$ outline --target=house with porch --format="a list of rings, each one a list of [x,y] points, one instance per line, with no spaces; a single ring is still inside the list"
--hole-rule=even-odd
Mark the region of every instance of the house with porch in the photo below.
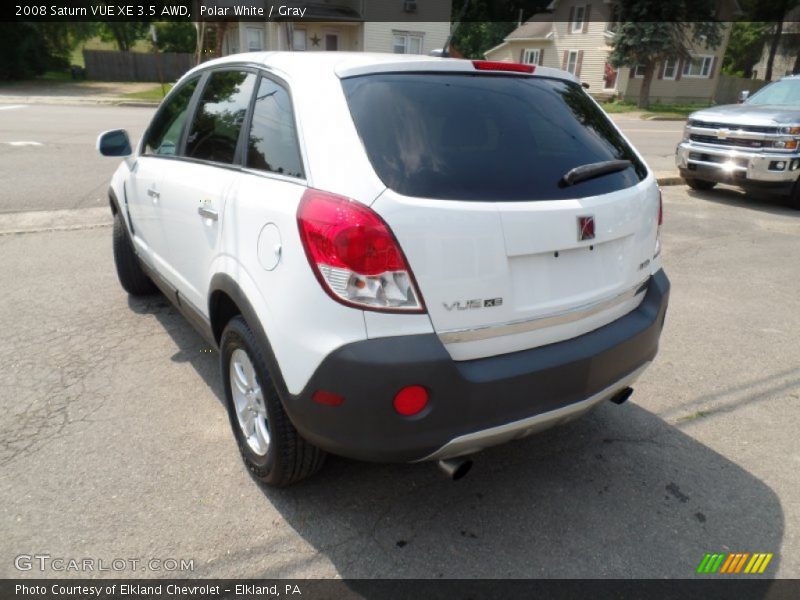
[[[313,51],[352,51],[427,54],[444,46],[450,33],[451,1],[399,0],[318,0],[311,2],[295,1],[286,4],[306,9],[302,21],[288,19],[259,22],[247,22],[231,23],[227,29],[222,47],[223,54],[268,50]]]
[[[638,101],[644,67],[616,69],[609,64],[610,44],[614,35],[616,16],[613,0],[554,0],[548,7],[548,12],[537,14],[509,34],[502,43],[486,52],[485,57],[490,60],[520,62],[564,69],[580,78],[582,82],[589,85],[589,92],[596,97],[603,98],[618,97],[628,101]],[[658,63],[650,91],[651,102],[672,103],[698,103],[712,101],[719,81],[720,69],[730,33],[732,19],[742,11],[736,0],[719,0],[716,13],[717,19],[724,22],[723,40],[719,47],[711,49],[701,44],[691,49],[691,58],[668,60]]]

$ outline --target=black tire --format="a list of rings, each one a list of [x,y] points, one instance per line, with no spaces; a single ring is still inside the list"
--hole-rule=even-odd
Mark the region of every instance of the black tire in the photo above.
[[[132,296],[140,296],[154,294],[157,290],[151,279],[144,272],[128,235],[127,228],[118,212],[114,215],[113,232],[113,250],[115,263],[119,281],[124,290]]]
[[[689,187],[695,190],[701,191],[705,191],[710,190],[716,186],[716,182],[699,179],[687,178],[686,182]]]
[[[800,179],[795,183],[789,198],[789,206],[795,210],[800,211]]]
[[[244,463],[255,478],[264,483],[276,487],[285,487],[308,477],[318,471],[324,464],[326,453],[303,439],[288,418],[269,370],[264,351],[242,316],[235,316],[227,325],[222,334],[220,344],[220,365],[230,423]],[[251,362],[266,408],[266,421],[269,433],[269,443],[265,454],[259,455],[248,443],[244,429],[239,420],[234,402],[231,375],[231,358],[237,349],[244,350]]]

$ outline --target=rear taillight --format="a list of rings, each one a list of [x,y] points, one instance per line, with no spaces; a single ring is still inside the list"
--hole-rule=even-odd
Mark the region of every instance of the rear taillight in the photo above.
[[[475,69],[485,71],[501,71],[525,73],[532,74],[535,70],[535,66],[527,64],[496,61],[474,60],[472,62]]]
[[[403,252],[387,224],[373,211],[364,205],[340,196],[309,188],[304,194],[299,206],[297,216],[301,240],[312,268],[323,287],[332,298],[344,304],[364,309],[395,312],[424,312],[424,306]]]
[[[661,251],[661,233],[663,221],[663,205],[662,192],[659,187],[658,194],[658,212],[657,231],[655,247],[654,252],[654,258],[658,257]]]

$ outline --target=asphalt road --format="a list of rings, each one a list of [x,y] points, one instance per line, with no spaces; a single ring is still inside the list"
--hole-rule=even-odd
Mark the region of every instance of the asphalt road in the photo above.
[[[122,128],[128,130],[134,143],[140,138],[155,110],[148,108],[97,106],[43,105],[14,105],[0,104],[0,160],[4,166],[0,170],[0,213],[9,212],[83,208],[107,205],[108,182],[120,160],[98,156],[95,148],[96,134],[107,129]],[[682,134],[683,122],[663,121],[646,121],[623,113],[612,115],[656,173],[674,173],[674,149]]]
[[[669,121],[643,120],[638,116],[625,113],[618,113],[610,115],[615,122],[632,142],[636,148],[644,157],[651,169],[658,175],[665,173],[677,174],[675,166],[675,148],[682,138],[685,121]]]
[[[109,179],[119,163],[118,159],[100,157],[95,148],[96,136],[103,130],[122,128],[128,130],[134,143],[140,138],[154,111],[150,108],[128,108],[108,106],[24,105],[0,104],[0,213],[9,212],[83,208],[108,205],[107,192]]]
[[[634,398],[623,406],[603,405],[578,422],[478,454],[472,474],[456,483],[445,480],[432,465],[377,465],[332,458],[315,478],[287,490],[263,489],[250,478],[240,462],[223,407],[217,357],[163,298],[128,300],[115,279],[108,226],[0,236],[0,477],[0,577],[78,576],[71,572],[16,571],[12,561],[20,554],[44,553],[57,557],[192,559],[195,570],[179,574],[200,577],[691,577],[705,552],[775,552],[765,576],[800,577],[800,445],[797,434],[800,385],[797,257],[800,253],[800,215],[775,202],[751,200],[729,189],[699,194],[680,186],[665,189],[664,263],[674,285],[659,357],[636,386]],[[161,576],[176,572],[127,570],[98,576]]]

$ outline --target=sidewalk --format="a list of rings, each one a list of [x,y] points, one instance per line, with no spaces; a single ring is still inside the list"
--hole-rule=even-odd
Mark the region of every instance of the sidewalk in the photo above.
[[[89,81],[38,81],[38,80],[0,84],[0,104],[10,104],[109,105],[136,106],[156,106],[158,102],[127,98],[127,94],[147,91],[160,84],[151,82],[111,82]]]

